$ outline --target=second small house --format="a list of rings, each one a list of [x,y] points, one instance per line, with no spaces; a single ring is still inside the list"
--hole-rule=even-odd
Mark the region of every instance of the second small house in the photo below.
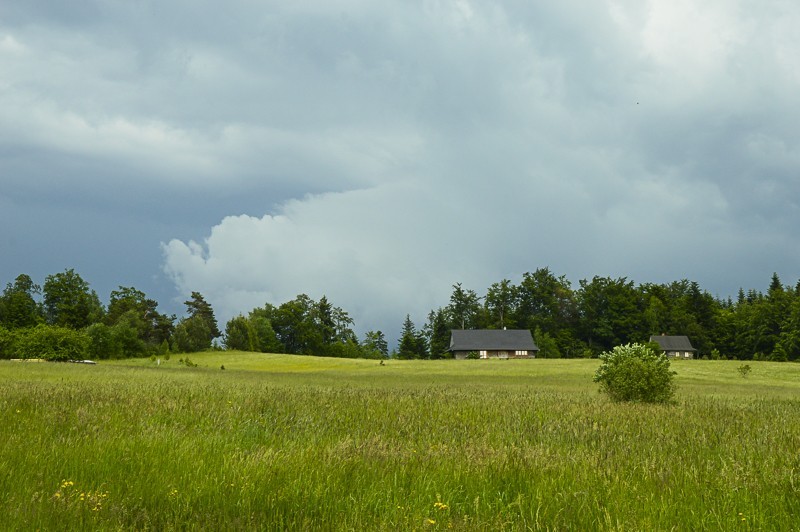
[[[529,330],[499,330],[480,329],[476,330],[451,330],[450,350],[456,359],[466,359],[472,354],[482,359],[495,358],[507,359],[512,358],[534,358],[539,350],[535,343]]]
[[[666,356],[670,358],[678,358],[691,359],[695,358],[697,351],[691,344],[688,336],[668,336],[663,334],[659,336],[651,336],[649,341],[657,343]]]

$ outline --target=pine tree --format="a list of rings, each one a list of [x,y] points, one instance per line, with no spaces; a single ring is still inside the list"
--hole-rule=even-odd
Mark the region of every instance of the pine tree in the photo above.
[[[420,351],[420,336],[408,313],[405,319],[397,353],[397,358],[404,359],[409,359],[422,358]]]
[[[326,346],[332,343],[335,339],[336,327],[333,317],[333,307],[328,301],[326,296],[323,296],[316,305],[318,324],[319,329],[322,336],[322,343]]]
[[[386,341],[384,333],[379,330],[377,331],[368,331],[365,335],[363,346],[367,351],[371,351],[379,356],[379,357],[384,358],[388,357],[388,345]]]
[[[209,342],[222,334],[218,327],[217,322],[212,307],[199,292],[192,291],[190,300],[184,302],[187,308],[190,318],[196,317],[204,322],[209,332]]]
[[[449,356],[448,350],[450,343],[450,329],[448,326],[444,310],[440,308],[436,311],[431,311],[429,314],[425,332],[427,333],[429,350],[429,357],[433,359],[443,358]]]

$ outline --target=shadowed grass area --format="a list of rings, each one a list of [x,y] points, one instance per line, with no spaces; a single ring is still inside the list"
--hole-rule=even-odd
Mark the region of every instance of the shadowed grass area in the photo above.
[[[159,365],[147,360],[114,361],[94,366],[0,362],[0,471],[0,523],[4,529],[312,529],[371,530],[424,529],[732,530],[737,528],[791,530],[800,511],[800,365],[754,362],[746,379],[737,372],[740,362],[682,361],[674,364],[679,388],[677,404],[666,406],[609,403],[591,380],[598,360],[432,361],[372,361],[239,353],[189,354],[197,368],[184,367],[175,356]]]

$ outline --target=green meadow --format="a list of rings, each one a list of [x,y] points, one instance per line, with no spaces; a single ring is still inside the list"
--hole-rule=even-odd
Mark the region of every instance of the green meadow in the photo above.
[[[739,361],[676,361],[678,391],[672,405],[615,404],[599,393],[592,379],[598,360],[550,360],[370,361],[229,352],[189,355],[197,367],[187,367],[175,356],[158,364],[146,358],[88,365],[0,361],[0,530],[800,530],[800,364],[749,362],[752,371],[743,378]]]

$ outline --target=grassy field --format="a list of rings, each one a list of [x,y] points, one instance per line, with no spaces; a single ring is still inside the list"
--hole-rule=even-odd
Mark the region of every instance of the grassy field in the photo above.
[[[0,530],[251,530],[501,530],[800,530],[800,364],[749,362],[752,372],[744,379],[737,370],[742,362],[682,361],[674,363],[679,387],[676,405],[611,404],[591,381],[597,360],[462,361],[368,361],[238,353],[207,353],[189,356],[199,367],[185,367],[175,357],[158,365],[148,360],[109,361],[96,366],[0,361]]]

